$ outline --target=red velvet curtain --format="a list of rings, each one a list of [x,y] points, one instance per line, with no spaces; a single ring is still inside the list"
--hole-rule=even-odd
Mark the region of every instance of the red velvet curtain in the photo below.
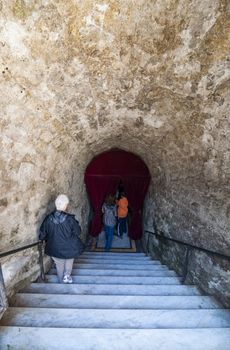
[[[111,176],[85,176],[85,181],[87,188],[88,193],[94,210],[94,216],[91,225],[90,231],[92,236],[98,236],[101,231],[102,225],[102,206],[104,201],[107,194],[115,194],[117,188],[119,184],[120,178]]]
[[[146,192],[148,188],[150,179],[149,177],[135,177],[125,177],[121,179],[123,183],[126,196],[129,202],[129,206],[131,210],[131,221],[129,227],[129,237],[135,240],[142,238],[142,209]]]
[[[147,167],[143,161],[137,156],[129,152],[117,149],[113,149],[100,155],[92,160],[92,162],[87,167],[85,175],[85,181],[90,200],[94,210],[94,215],[91,226],[90,232],[92,236],[98,236],[101,231],[102,223],[102,217],[101,208],[104,200],[107,194],[115,193],[121,180],[131,209],[131,222],[129,230],[129,236],[133,239],[140,239],[142,235],[142,209],[144,200],[150,181],[150,175]]]

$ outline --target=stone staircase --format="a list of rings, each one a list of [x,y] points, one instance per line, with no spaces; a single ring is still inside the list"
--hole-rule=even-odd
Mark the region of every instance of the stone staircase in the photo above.
[[[48,283],[32,283],[24,290],[16,295],[14,302],[2,318],[0,330],[0,350],[111,350],[230,350],[230,311],[222,308],[210,297],[201,295],[195,286],[181,285],[181,278],[157,261],[153,260],[141,253],[102,253],[84,252],[74,267],[73,274],[74,284],[65,285],[57,283],[56,269],[52,269],[47,276]]]

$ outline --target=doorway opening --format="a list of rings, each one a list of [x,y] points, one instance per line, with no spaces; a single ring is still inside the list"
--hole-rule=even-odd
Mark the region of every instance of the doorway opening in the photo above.
[[[108,194],[112,194],[115,195],[117,191],[123,190],[128,198],[130,211],[129,231],[129,237],[134,240],[139,240],[142,236],[142,210],[145,197],[151,178],[148,168],[141,158],[133,153],[118,149],[112,149],[95,157],[89,164],[85,173],[85,184],[94,213],[90,226],[90,233],[93,237],[97,237],[100,233],[102,228],[102,206],[105,199]]]

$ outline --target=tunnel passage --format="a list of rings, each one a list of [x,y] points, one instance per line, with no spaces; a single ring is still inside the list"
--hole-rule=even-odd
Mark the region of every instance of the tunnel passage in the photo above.
[[[85,181],[90,200],[94,210],[94,216],[91,225],[90,232],[92,236],[98,236],[101,230],[102,223],[101,216],[101,208],[106,195],[110,193],[114,194],[120,183],[122,183],[126,195],[128,199],[131,210],[131,218],[129,230],[129,237],[136,240],[141,238],[142,234],[142,209],[144,200],[150,181],[150,174],[147,167],[140,157],[132,153],[118,149],[113,149],[103,153],[93,159],[88,166],[85,173]]]
[[[230,0],[140,1],[108,1],[102,3],[96,0],[82,1],[43,1],[41,7],[34,1],[0,0],[1,28],[1,56],[2,60],[1,81],[1,139],[0,170],[1,174],[0,219],[0,250],[5,250],[37,239],[37,229],[56,195],[61,192],[70,196],[72,209],[81,223],[83,237],[87,235],[89,207],[84,184],[85,168],[95,156],[116,146],[139,155],[148,166],[152,179],[145,202],[143,222],[146,230],[152,230],[154,217],[159,231],[170,237],[228,254],[230,243],[230,198],[229,193],[230,171],[230,129],[229,106],[230,102],[229,85],[230,78],[229,39],[230,32],[222,29],[229,26]],[[219,297],[226,304],[230,304],[229,270],[224,262],[196,253],[190,265],[190,278],[208,292]],[[36,252],[31,252],[26,258],[23,252],[20,262],[14,257],[6,262],[10,270],[15,272],[5,282],[10,291],[16,284],[36,273]],[[158,240],[149,238],[151,256],[158,250],[163,262],[180,273],[184,260],[185,250],[158,245]]]

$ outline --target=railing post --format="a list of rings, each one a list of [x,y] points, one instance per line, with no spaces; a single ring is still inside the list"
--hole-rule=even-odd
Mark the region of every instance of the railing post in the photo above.
[[[148,255],[149,253],[149,240],[150,234],[148,233],[147,243],[146,244],[146,249]]]
[[[187,276],[188,270],[189,257],[191,249],[192,248],[188,246],[186,249],[185,261],[183,269],[182,278],[182,283],[183,285],[185,281]]]
[[[8,307],[9,306],[7,297],[6,292],[5,284],[4,281],[3,276],[1,262],[0,265],[0,302],[1,306],[3,309],[4,312]]]
[[[40,274],[40,280],[45,281],[46,281],[44,269],[43,260],[43,244],[41,240],[38,244],[39,258]]]

